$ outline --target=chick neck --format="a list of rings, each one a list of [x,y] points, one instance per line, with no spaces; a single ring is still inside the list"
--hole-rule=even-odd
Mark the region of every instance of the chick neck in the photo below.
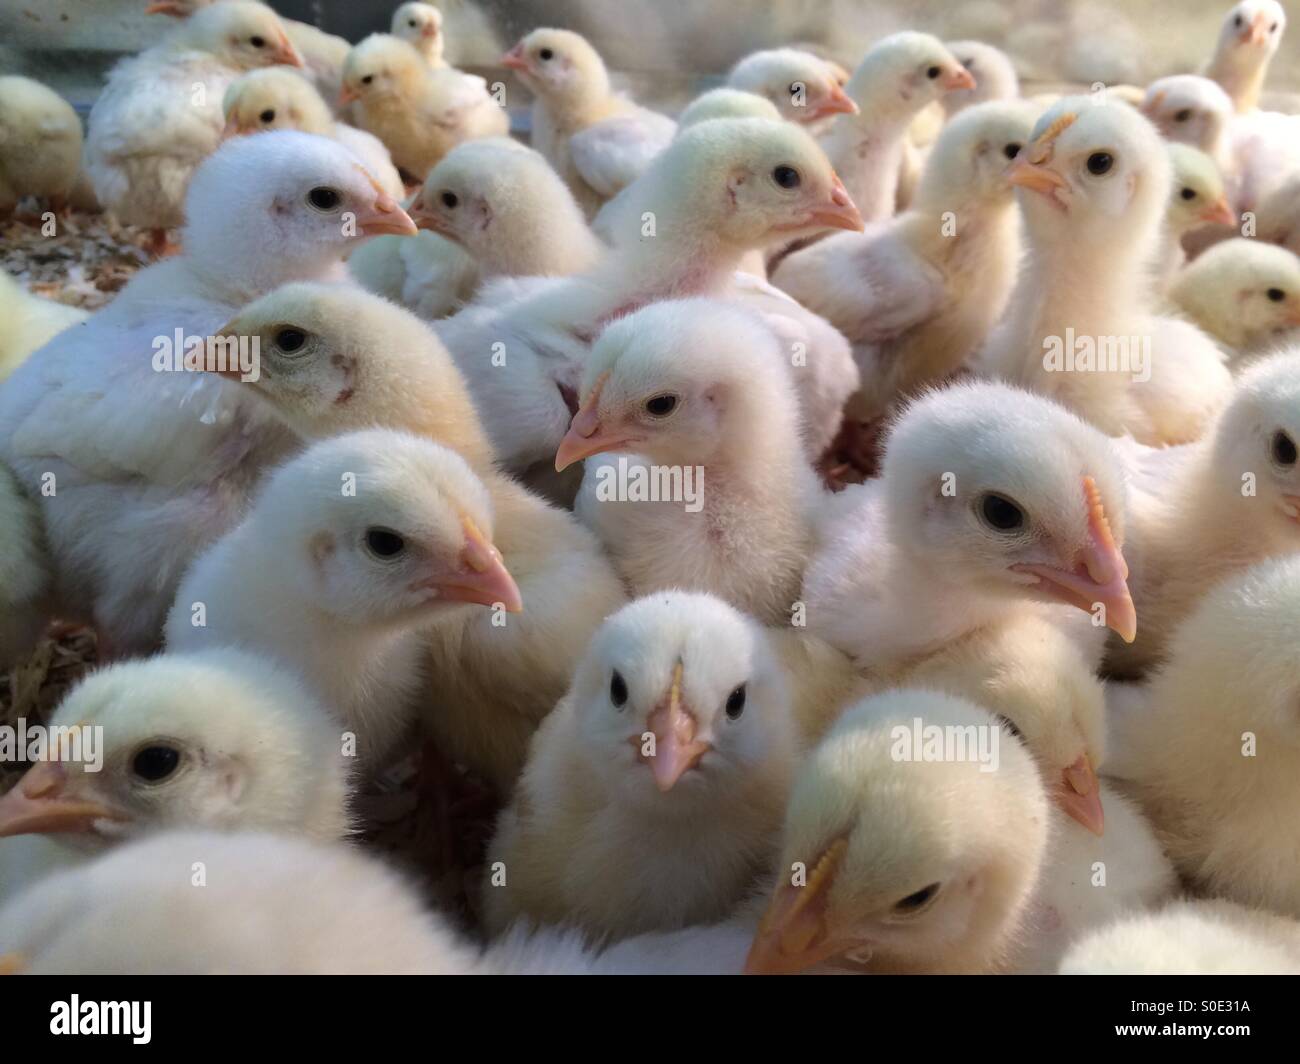
[[[185,268],[198,282],[197,290],[206,292],[213,300],[236,306],[242,306],[280,286],[297,281],[344,281],[347,275],[342,262],[343,246],[323,250],[318,246],[276,248],[259,238],[250,239],[248,233],[238,226],[224,226],[225,218],[221,224],[201,225],[191,222],[184,231],[182,260]]]
[[[612,92],[607,71],[600,61],[596,60],[594,64],[589,64],[584,77],[575,85],[564,90],[536,89],[535,111],[546,115],[556,127],[565,130],[580,130],[603,118],[609,110]]]
[[[1238,114],[1248,114],[1258,109],[1261,94],[1272,56],[1265,56],[1259,59],[1249,58],[1244,61],[1232,54],[1232,45],[1228,44],[1217,51],[1206,71],[1206,76],[1220,85],[1232,100]]]
[[[912,205],[895,223],[904,234],[910,245],[929,261],[942,261],[953,257],[973,245],[983,247],[998,234],[1009,232],[1015,220],[1014,198],[1007,187],[990,190],[952,179],[948,174],[937,175],[932,166],[923,177]]]

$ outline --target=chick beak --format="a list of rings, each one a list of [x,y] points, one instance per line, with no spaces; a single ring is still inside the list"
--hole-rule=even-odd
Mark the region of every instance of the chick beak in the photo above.
[[[654,754],[641,759],[649,763],[656,783],[661,793],[667,793],[686,772],[693,768],[712,745],[695,738],[698,725],[695,716],[683,702],[681,694],[683,667],[679,661],[675,666],[668,696],[647,717],[647,726],[655,738]]]
[[[28,834],[90,832],[98,819],[127,820],[123,814],[97,801],[83,799],[71,794],[66,770],[57,762],[39,762],[30,769],[9,792],[0,798],[0,837]]]
[[[409,214],[418,230],[433,232],[453,242],[460,243],[459,239],[440,213],[430,209],[418,200],[410,209]]]
[[[639,439],[629,431],[618,432],[604,427],[599,414],[599,401],[608,376],[606,371],[599,376],[588,395],[572,418],[571,424],[556,453],[555,466],[557,472],[561,472],[576,462],[600,453],[617,450]]]
[[[273,64],[287,65],[298,68],[304,68],[305,64],[301,56],[287,37],[282,35],[270,55],[271,60]]]
[[[1239,35],[1239,42],[1248,45],[1260,45],[1266,43],[1268,36],[1268,18],[1265,13],[1261,12],[1255,15],[1249,26],[1243,28]]]
[[[233,116],[228,118],[222,130],[221,139],[223,142],[234,137],[242,135],[245,131],[242,126],[236,118]]]
[[[831,190],[827,202],[814,208],[808,216],[808,220],[788,227],[790,228],[836,228],[859,232],[864,229],[864,222],[862,217],[838,175],[832,174]]]
[[[437,37],[439,32],[438,27],[431,23],[424,26],[421,31],[421,37],[433,39]]]
[[[450,574],[442,572],[417,582],[412,589],[428,588],[436,591],[440,600],[475,604],[490,607],[501,605],[508,613],[520,613],[523,609],[521,594],[516,583],[504,564],[500,553],[468,516],[463,516],[461,521],[465,539],[458,571]]]
[[[524,71],[528,70],[528,64],[524,54],[522,42],[515,46],[503,55],[500,61],[504,67],[520,71]]]
[[[1221,196],[1216,202],[1201,212],[1197,219],[1208,224],[1219,224],[1234,226],[1237,220],[1225,196]]]
[[[1073,571],[1035,564],[1012,565],[1012,570],[1030,573],[1039,577],[1042,589],[1062,601],[1091,613],[1098,604],[1103,606],[1107,625],[1129,644],[1135,639],[1137,621],[1135,609],[1127,583],[1128,566],[1113,537],[1094,479],[1084,476],[1084,490],[1088,513],[1088,540]]]
[[[833,85],[827,99],[807,116],[807,121],[815,120],[839,113],[852,114],[857,114],[859,110],[858,106],[839,85]]]
[[[1057,802],[1064,812],[1098,837],[1104,834],[1104,817],[1098,780],[1094,769],[1085,753],[1063,771],[1062,781],[1056,795]]]
[[[359,212],[356,217],[357,231],[366,236],[371,236],[384,234],[406,236],[415,235],[418,231],[416,224],[395,199],[385,193],[380,192],[370,207]]]
[[[960,65],[945,74],[941,83],[944,91],[969,90],[976,88],[976,80],[965,67]]]
[[[1283,513],[1291,520],[1300,524],[1300,495],[1282,494]]]
[[[1294,297],[1288,297],[1286,304],[1286,313],[1284,316],[1283,321],[1286,326],[1293,327],[1300,326],[1300,302]]]
[[[338,107],[344,107],[360,99],[360,92],[352,85],[346,83],[341,87],[337,102]]]
[[[185,17],[184,7],[176,0],[156,0],[156,2],[149,3],[145,9],[145,15],[158,14],[164,14],[175,17]]]
[[[847,847],[847,840],[842,838],[832,843],[817,861],[802,887],[786,882],[778,887],[760,923],[746,960],[745,974],[797,974],[835,955],[842,947],[830,936],[826,916],[828,892]]]
[[[1068,187],[1066,180],[1054,170],[1044,165],[1031,163],[1024,156],[1022,155],[1016,158],[1004,172],[1005,179],[1012,185],[1022,187],[1043,195],[1063,210],[1065,205],[1055,196],[1056,190]]]

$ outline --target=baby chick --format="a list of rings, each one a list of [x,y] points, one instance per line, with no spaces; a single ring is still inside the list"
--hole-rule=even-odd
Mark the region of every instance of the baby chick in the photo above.
[[[1086,97],[1065,97],[1038,120],[1031,143],[1010,166],[1007,177],[1017,186],[1028,239],[1027,260],[1004,321],[991,335],[981,358],[987,372],[1053,397],[1113,436],[1128,432],[1151,445],[1185,442],[1198,438],[1222,402],[1231,378],[1212,339],[1185,321],[1151,314],[1144,296],[1150,291],[1149,263],[1155,255],[1171,183],[1169,157],[1151,124],[1125,103]]]
[[[60,332],[85,320],[89,316],[85,311],[28,293],[23,286],[6,272],[0,269],[0,381],[4,380],[32,353]]]
[[[1288,249],[1253,239],[1236,238],[1214,245],[1184,269],[1171,288],[1170,298],[1198,326],[1219,341],[1232,360],[1232,369],[1237,370],[1254,356],[1264,354],[1295,337],[1295,329],[1300,326],[1300,259]]]
[[[266,830],[324,840],[341,838],[351,830],[347,812],[348,774],[338,727],[296,679],[264,658],[226,648],[190,654],[170,654],[96,670],[65,697],[48,723],[81,740],[35,765],[0,799],[0,898],[52,870],[86,860],[123,839],[178,826],[220,830]],[[95,729],[94,738],[78,728]]]
[[[116,65],[89,115],[85,162],[99,201],[123,222],[153,229],[155,249],[162,249],[166,230],[184,223],[186,190],[196,167],[219,146],[222,128],[221,100],[228,84],[245,71],[279,63],[301,67],[304,61],[287,38],[283,24],[268,6],[248,0],[228,0],[197,11],[153,47]]]
[[[795,48],[780,48],[754,52],[739,61],[727,77],[727,86],[762,96],[777,107],[781,117],[804,124],[816,124],[836,114],[858,114],[858,106],[842,89],[828,63],[811,53]]]
[[[45,599],[50,593],[51,578],[49,562],[45,554],[39,507],[27,497],[8,468],[0,464],[0,667],[9,667],[26,661],[39,640],[45,625]]]
[[[1166,662],[1150,682],[1143,711],[1116,718],[1115,752],[1105,769],[1130,783],[1182,875],[1204,893],[1300,918],[1300,831],[1289,811],[1296,807],[1300,760],[1293,721],[1300,681],[1293,636],[1300,617],[1300,559],[1293,554],[1261,564],[1225,581],[1206,596],[1172,637]]]
[[[1286,15],[1282,5],[1275,0],[1241,0],[1225,16],[1214,53],[1206,69],[1206,75],[1220,85],[1231,97],[1238,113],[1244,114],[1256,110],[1271,59],[1276,52],[1286,28]]]
[[[1213,159],[1197,148],[1175,142],[1168,145],[1173,171],[1172,193],[1166,210],[1164,231],[1162,236],[1163,248],[1156,260],[1156,286],[1161,293],[1167,294],[1187,260],[1182,238],[1208,225],[1233,226],[1236,219],[1225,193],[1223,179]]]
[[[797,599],[811,538],[812,513],[823,493],[797,442],[799,427],[780,348],[758,318],[740,309],[701,299],[655,303],[611,324],[594,346],[583,375],[581,405],[556,455],[556,470],[596,455],[611,454],[602,463],[588,462],[576,509],[581,519],[596,531],[634,595],[672,588],[710,592],[768,624],[786,622]],[[652,496],[629,496],[631,481],[638,476],[665,489]]]
[[[765,866],[785,798],[794,752],[785,683],[758,627],[723,602],[706,595],[672,591],[639,599],[612,616],[595,635],[566,695],[537,731],[513,804],[502,816],[489,852],[484,897],[489,928],[498,934],[516,919],[578,926],[593,940],[610,941],[651,930],[666,930],[725,917]]]
[[[339,277],[343,255],[370,235],[415,231],[413,223],[391,198],[377,190],[349,152],[333,141],[288,130],[230,140],[197,170],[188,191],[185,253],[139,272],[111,303],[82,325],[56,335],[0,386],[0,456],[40,508],[57,587],[59,617],[96,624],[101,636],[99,654],[147,652],[156,646],[181,573],[193,555],[237,521],[260,471],[297,445],[287,432],[239,390],[213,375],[189,373],[180,358],[248,301],[289,280]]]
[[[356,752],[372,766],[380,764],[413,717],[421,685],[421,627],[442,616],[466,612],[471,605],[518,613],[522,607],[519,590],[492,543],[493,513],[486,489],[462,458],[449,450],[411,435],[379,429],[343,435],[317,444],[273,473],[242,523],[197,559],[182,582],[165,630],[168,648],[181,650],[233,645],[263,652],[291,667],[357,735]]]
[[[989,44],[974,40],[961,40],[944,44],[976,82],[971,88],[953,90],[940,97],[939,104],[949,119],[969,107],[989,101],[1016,99],[1020,94],[1019,82],[1014,65],[1005,53]]]
[[[485,79],[448,68],[431,68],[412,44],[387,34],[372,34],[351,49],[345,63],[340,105],[357,104],[358,124],[379,138],[389,151],[395,164],[418,181],[449,151],[462,141],[508,134],[509,123],[505,110],[489,93]]]
[[[852,403],[853,414],[863,420],[881,415],[894,398],[912,393],[957,371],[1000,316],[1014,283],[1019,246],[1012,188],[1005,176],[1006,165],[1028,141],[1037,109],[1027,103],[993,103],[969,108],[945,127],[930,155],[924,177],[908,212],[863,234],[839,233],[785,258],[774,273],[773,282],[833,324],[854,344],[854,355],[862,374],[862,389]]]
[[[1048,841],[1048,807],[1032,758],[986,711],[969,702],[936,692],[903,689],[862,701],[846,712],[798,770],[785,815],[776,885],[746,963],[748,973],[795,973],[816,967],[880,973],[972,973],[998,970],[1012,954]],[[957,730],[966,744],[967,756],[927,759],[920,750],[905,760],[899,737],[927,727]],[[993,771],[974,756],[980,735],[999,756]]]
[[[41,83],[25,77],[0,75],[0,218],[9,214],[23,197],[32,196],[43,199],[52,211],[61,212],[66,206],[81,169],[82,128],[80,120],[71,105],[59,95]],[[4,359],[0,355],[0,373]]]
[[[394,11],[390,26],[390,33],[412,44],[420,53],[431,68],[439,68],[448,65],[444,59],[443,15],[438,8],[428,3],[408,2],[402,4]]]
[[[612,91],[607,70],[599,54],[585,38],[569,30],[543,28],[530,32],[501,59],[504,66],[515,71],[535,97],[532,119],[532,143],[561,175],[588,216],[594,216],[600,205],[638,177],[674,136],[676,125],[665,116],[637,106],[633,101]]]
[[[1227,184],[1231,203],[1235,171],[1230,132],[1233,120],[1233,102],[1214,81],[1195,75],[1173,75],[1151,82],[1139,109],[1168,140],[1198,149],[1210,157],[1218,167]]]

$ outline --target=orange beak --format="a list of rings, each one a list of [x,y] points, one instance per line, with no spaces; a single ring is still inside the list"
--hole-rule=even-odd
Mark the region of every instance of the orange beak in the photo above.
[[[1055,194],[1057,190],[1068,187],[1068,182],[1058,173],[1045,165],[1031,163],[1021,154],[1004,170],[1004,177],[1011,185],[1025,188],[1043,195],[1061,209],[1065,209],[1065,205]]]
[[[1229,226],[1235,226],[1237,222],[1236,216],[1232,210],[1225,196],[1221,196],[1215,203],[1208,207],[1198,215],[1198,219],[1209,224],[1221,224]]]
[[[351,85],[346,83],[341,87],[337,102],[338,107],[343,107],[360,99],[360,93]]]
[[[1249,26],[1243,28],[1240,32],[1238,38],[1242,44],[1253,45],[1265,44],[1268,37],[1268,19],[1264,13],[1260,12],[1255,15]]]
[[[529,69],[527,61],[524,55],[522,42],[515,46],[503,55],[500,61],[505,68],[521,71],[525,71]]]
[[[830,193],[826,202],[803,214],[799,220],[774,226],[775,231],[782,232],[826,228],[836,228],[859,232],[864,229],[864,221],[838,175],[832,174],[832,184]]]
[[[517,585],[505,566],[500,553],[482,533],[468,516],[461,518],[465,539],[461,554],[459,571],[449,575],[441,573],[416,583],[413,589],[426,588],[434,589],[441,600],[476,604],[491,607],[501,605],[509,613],[520,613],[523,609],[522,599]]]
[[[972,74],[964,67],[959,65],[956,69],[950,71],[944,75],[941,84],[945,91],[966,90],[974,89],[977,83]]]
[[[418,201],[410,209],[409,214],[417,229],[432,232],[456,243],[460,243],[459,237],[448,225],[445,219],[440,213],[430,210]]]
[[[0,837],[28,834],[91,832],[96,821],[105,819],[126,820],[124,815],[99,802],[80,799],[65,794],[68,781],[66,770],[59,762],[36,763],[0,801]]]
[[[828,891],[847,848],[847,840],[842,838],[832,843],[819,858],[809,874],[805,885],[799,886],[786,882],[778,886],[757,930],[746,960],[745,974],[798,974],[848,948],[852,944],[837,942],[829,933],[826,916]]]
[[[683,667],[679,661],[675,666],[668,696],[651,712],[646,724],[655,737],[654,755],[649,757],[642,756],[642,760],[649,763],[656,783],[661,793],[669,791],[687,771],[694,767],[711,747],[710,743],[696,739],[697,719],[683,703],[681,692]]]
[[[1059,600],[1091,613],[1099,603],[1104,608],[1107,626],[1116,632],[1127,643],[1133,642],[1137,629],[1136,612],[1127,583],[1128,566],[1113,536],[1093,477],[1084,477],[1084,490],[1089,512],[1089,537],[1075,570],[1071,571],[1035,564],[1018,564],[1011,567],[1014,571],[1030,573],[1039,577],[1041,589]]]
[[[804,121],[813,121],[836,113],[857,114],[859,109],[856,103],[843,90],[839,85],[833,85],[827,100],[805,117]]]
[[[426,38],[435,38],[439,35],[439,30],[437,26],[431,23],[423,27],[421,31],[421,37]]]
[[[608,378],[608,371],[600,375],[572,420],[569,429],[556,452],[555,467],[558,473],[574,463],[597,454],[621,449],[640,438],[629,432],[618,433],[606,430],[602,426],[598,411],[601,394]]]
[[[175,0],[158,0],[147,5],[145,15],[156,14],[164,14],[175,17],[185,17],[187,13],[183,5]]]
[[[1104,832],[1104,817],[1098,780],[1095,772],[1086,754],[1081,754],[1077,760],[1063,771],[1062,783],[1056,793],[1057,802],[1064,812],[1091,832],[1100,837]]]
[[[304,68],[305,64],[301,56],[287,37],[282,35],[270,55],[271,64],[287,65],[298,68]]]
[[[418,231],[416,224],[395,199],[385,193],[380,192],[371,206],[357,214],[356,221],[359,232],[366,236],[380,235],[384,234],[406,236],[415,235]]]

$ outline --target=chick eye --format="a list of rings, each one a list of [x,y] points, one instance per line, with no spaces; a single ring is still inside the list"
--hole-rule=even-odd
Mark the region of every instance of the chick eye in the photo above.
[[[173,774],[180,762],[180,752],[174,747],[169,745],[155,744],[141,748],[132,759],[131,770],[134,775],[148,782],[158,782]]]
[[[914,915],[925,909],[939,893],[942,884],[937,882],[929,885],[897,902],[893,907],[893,912],[899,915]]]
[[[301,349],[306,342],[306,333],[299,329],[290,327],[281,329],[276,333],[274,338],[276,347],[287,353],[292,353]]]
[[[310,206],[320,211],[326,212],[331,211],[338,207],[342,198],[338,191],[330,187],[318,186],[310,190],[307,196],[307,200]]]
[[[374,79],[374,75],[366,75],[361,78],[362,84],[367,85],[371,84]]]
[[[797,170],[787,165],[782,165],[775,168],[772,173],[773,179],[780,187],[787,189],[793,189],[799,186],[801,182],[801,178]]]
[[[262,122],[267,123],[274,121],[276,113],[273,109],[267,109],[260,113],[259,118]]]
[[[1021,145],[1016,143],[1009,143],[1004,148],[1004,155],[1009,159],[1014,159],[1020,151]]]
[[[449,209],[455,209],[458,205],[459,201],[457,195],[450,191],[445,191],[440,194],[440,199],[443,205]]]
[[[1196,197],[1196,193],[1195,190],[1189,187],[1183,187],[1180,192],[1181,198],[1186,201],[1190,201]]]
[[[1282,302],[1285,298],[1284,290],[1274,287],[1267,289],[1266,295],[1269,300],[1275,302]]]
[[[670,394],[666,394],[649,398],[644,405],[646,412],[655,417],[666,417],[674,411],[678,402],[677,396]]]
[[[416,20],[412,19],[408,22],[409,27],[416,28],[418,24]]]
[[[1192,116],[1192,110],[1185,108],[1176,112],[1174,116],[1175,121],[1180,122],[1187,122]]]
[[[1104,152],[1095,152],[1088,157],[1086,165],[1090,173],[1099,176],[1104,174],[1110,171],[1114,162],[1113,157],[1110,153]]]
[[[746,685],[742,683],[731,692],[725,704],[725,711],[728,718],[733,721],[738,719],[743,715],[746,699]]]
[[[1279,23],[1275,22],[1270,25],[1269,32],[1272,33],[1277,31],[1279,27]]]
[[[365,544],[370,553],[379,559],[392,559],[404,552],[406,544],[403,536],[389,529],[377,527],[366,529],[365,538]]]
[[[1026,523],[1025,513],[1018,505],[1005,497],[988,492],[980,499],[979,512],[984,521],[992,528],[998,531],[1008,532],[1020,530]]]
[[[549,61],[554,57],[554,53],[552,49],[548,48],[542,48],[538,54],[540,59],[544,61]]]
[[[1274,433],[1271,443],[1271,452],[1274,462],[1281,466],[1294,466],[1297,460],[1297,445],[1290,435],[1281,429]]]
[[[938,78],[941,72],[941,68],[938,66],[930,66],[926,72],[927,77],[930,79],[934,79]]]
[[[1244,20],[1243,16],[1239,14],[1234,17],[1234,26],[1240,27],[1244,24]]]
[[[250,38],[251,45],[255,48],[262,48],[265,44],[265,40],[260,36],[254,36]]]
[[[611,677],[610,688],[610,699],[615,708],[621,708],[628,700],[628,690],[625,680],[618,671],[614,670]]]

